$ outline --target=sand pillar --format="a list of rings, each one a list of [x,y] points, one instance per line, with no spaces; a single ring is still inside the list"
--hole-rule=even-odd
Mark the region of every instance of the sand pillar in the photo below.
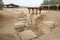
[[[36,16],[38,12],[38,9],[36,9]]]
[[[57,12],[59,10],[59,6],[57,4]]]
[[[32,7],[32,14],[34,14],[34,9]]]
[[[39,14],[41,14],[41,8],[39,8]]]

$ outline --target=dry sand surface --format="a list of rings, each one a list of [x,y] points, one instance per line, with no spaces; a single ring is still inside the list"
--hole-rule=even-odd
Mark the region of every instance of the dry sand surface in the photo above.
[[[37,40],[37,39],[42,40],[60,40],[60,11],[42,11],[42,13],[46,13],[46,17],[42,20],[40,24],[42,24],[43,21],[47,21],[47,20],[51,21],[55,21],[55,23],[57,23],[55,27],[53,27],[51,32],[47,34],[41,36],[36,39]],[[34,40],[34,39],[33,38],[33,40]]]
[[[15,23],[16,19],[13,15],[9,13],[7,15],[7,12],[1,11],[0,14],[0,40],[20,40],[20,38],[18,34],[15,30],[14,25],[14,21]],[[9,16],[9,14],[10,14],[10,15]]]
[[[16,15],[11,13],[11,12],[4,11],[0,11],[0,40],[21,40],[20,36],[18,34],[15,30],[15,28],[14,24],[17,20],[17,16]],[[42,24],[44,28],[43,22],[46,21],[54,21],[57,26],[56,27],[52,27],[52,31],[47,34],[45,34],[37,38],[31,39],[32,40],[60,40],[60,11],[44,11],[43,9],[42,14],[43,14],[47,15],[44,17],[42,21],[40,21],[39,25],[38,23],[39,30],[41,26],[42,28]],[[37,32],[40,33],[40,31]],[[46,28],[47,28],[47,27],[46,26]]]

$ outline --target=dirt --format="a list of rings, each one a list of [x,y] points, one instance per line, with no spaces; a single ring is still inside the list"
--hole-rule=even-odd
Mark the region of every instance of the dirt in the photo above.
[[[42,21],[40,23],[41,25],[43,21],[50,20],[48,21],[52,20],[50,21],[55,21],[57,24],[57,26],[53,28],[52,29],[50,33],[46,34],[43,35],[35,39],[44,40],[60,40],[60,11],[42,11],[42,13],[46,14],[46,15]]]
[[[8,12],[5,10],[4,12],[0,11],[0,40],[21,40],[20,36],[18,35],[18,32],[16,32],[14,24],[17,21],[17,18],[16,18],[17,16],[15,14],[12,14],[11,10],[10,12]],[[57,26],[56,27],[52,29],[52,31],[49,33],[48,34],[45,34],[37,38],[35,38],[36,40],[39,39],[39,40],[60,40],[60,11],[44,11],[44,10],[42,10],[42,14],[45,14],[46,16],[43,19],[42,21],[41,20],[39,25],[41,25],[41,24],[43,21],[51,20],[51,21],[55,21],[55,23],[57,23]],[[38,34],[40,34],[40,31],[38,29],[37,32],[38,32]],[[34,40],[33,38],[32,40]],[[10,13],[11,12],[11,14]],[[14,13],[14,12],[13,12]]]

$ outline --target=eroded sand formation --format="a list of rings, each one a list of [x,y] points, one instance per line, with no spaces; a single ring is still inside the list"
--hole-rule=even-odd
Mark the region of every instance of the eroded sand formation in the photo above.
[[[57,12],[54,11],[42,11],[42,13],[37,15],[33,15],[28,13],[24,8],[24,11],[22,10],[22,12],[19,11],[19,10],[14,10],[13,12],[11,8],[9,11],[8,9],[4,9],[3,11],[0,11],[0,40],[44,40],[43,38],[45,38],[44,35],[47,35],[50,33],[54,30],[54,28],[56,28],[58,25],[60,23],[59,20],[60,20],[59,16],[60,17],[59,13],[57,14]],[[45,40],[48,40],[48,39],[45,39]],[[19,11],[18,13],[17,11]],[[33,20],[31,21],[31,20]],[[47,37],[47,38],[49,38]],[[22,33],[22,34],[21,34]],[[52,33],[53,34],[53,33]],[[30,34],[30,35],[29,35]],[[57,34],[58,35],[58,34]],[[22,36],[23,35],[23,36]],[[52,35],[53,36],[53,35]],[[43,36],[43,37],[42,37]]]

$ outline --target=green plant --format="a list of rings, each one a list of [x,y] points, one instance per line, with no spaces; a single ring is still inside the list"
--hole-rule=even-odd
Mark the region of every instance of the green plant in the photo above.
[[[2,0],[0,0],[0,10],[2,10],[4,6],[4,2],[3,4]]]
[[[55,4],[60,4],[60,0],[44,0],[42,4],[42,5],[46,5]]]

